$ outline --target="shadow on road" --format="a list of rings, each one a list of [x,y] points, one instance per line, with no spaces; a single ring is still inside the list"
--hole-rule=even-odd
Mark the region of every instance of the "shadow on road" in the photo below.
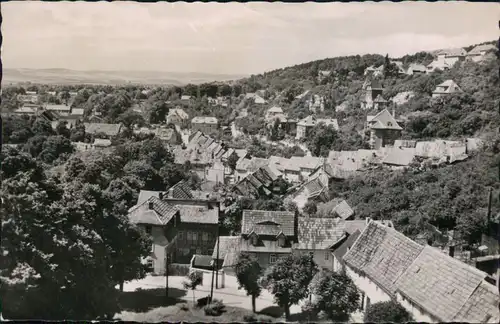
[[[284,314],[283,310],[278,306],[271,306],[264,308],[260,311],[257,313],[264,315],[270,316],[275,318],[279,318],[283,316]]]
[[[119,299],[120,308],[123,311],[146,312],[154,308],[170,306],[180,302],[180,298],[186,295],[186,291],[175,288],[169,288],[169,297],[165,297],[165,288],[156,288],[154,289],[141,289],[131,292],[120,292]]]

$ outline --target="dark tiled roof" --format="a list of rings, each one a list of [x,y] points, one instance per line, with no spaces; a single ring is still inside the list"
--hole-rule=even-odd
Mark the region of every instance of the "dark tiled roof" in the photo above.
[[[389,294],[394,294],[396,288],[395,282],[416,258],[423,248],[423,247],[392,228],[387,227],[372,221],[368,225],[350,250],[344,257],[345,263],[351,267],[363,273],[375,282]]]
[[[287,236],[295,236],[294,226],[295,220],[295,216],[293,212],[281,211],[274,211],[252,210],[244,210],[242,218],[242,227],[241,234],[250,234],[252,230],[256,232],[256,234],[261,235],[259,231],[266,227],[274,228],[276,226],[273,224],[278,224],[280,230]],[[255,227],[255,225],[264,225],[264,227],[261,226]]]
[[[170,220],[178,211],[177,207],[159,199],[156,197],[150,197],[140,204],[135,206],[130,209],[128,215],[131,222],[139,224],[166,225]],[[152,208],[150,208],[150,203],[152,203]]]
[[[385,129],[402,130],[402,129],[395,119],[387,109],[384,109],[370,120],[370,127],[373,129]]]
[[[478,323],[500,323],[500,318],[499,304],[500,302],[499,293],[495,286],[484,281],[482,281],[453,320],[455,322]]]
[[[337,219],[331,218],[323,218],[301,217],[298,220],[298,244],[296,244],[296,249],[320,250],[324,250],[329,248],[339,241],[345,234],[345,223]]]
[[[351,234],[350,234],[346,240],[336,248],[334,249],[333,253],[339,262],[343,265],[345,265],[344,260],[343,261],[344,256],[354,244],[356,240],[361,234],[360,230],[356,230]]]
[[[191,189],[187,183],[183,180],[181,181],[180,181],[169,189],[169,193],[170,191],[173,196],[168,198],[183,199],[193,199],[194,197]]]
[[[449,322],[453,321],[454,317],[479,285],[487,275],[483,272],[447,255],[433,247],[426,246],[420,254],[395,283],[396,288],[400,292],[407,298],[411,300],[442,321]]]

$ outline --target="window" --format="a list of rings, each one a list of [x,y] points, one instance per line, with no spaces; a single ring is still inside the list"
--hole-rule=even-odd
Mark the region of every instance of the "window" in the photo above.
[[[184,238],[184,232],[183,231],[179,231],[178,234],[178,239],[183,240]]]
[[[270,254],[270,264],[274,264],[277,260],[277,258],[275,254]]]
[[[148,260],[147,263],[147,272],[153,272],[154,268],[154,261],[152,260]]]
[[[284,247],[285,245],[285,238],[284,236],[280,236],[278,239],[278,243],[279,247]]]
[[[150,225],[146,225],[145,228],[146,233],[149,235],[153,234],[152,233],[152,226]]]
[[[329,259],[329,257],[330,251],[325,251],[325,260],[328,261]]]
[[[202,253],[201,249],[199,248],[196,249],[196,254],[201,255]]]
[[[208,241],[209,239],[209,234],[205,232],[203,233],[202,234],[202,240],[204,241]]]
[[[196,232],[192,232],[192,241],[196,241],[194,242],[198,241],[198,233]]]

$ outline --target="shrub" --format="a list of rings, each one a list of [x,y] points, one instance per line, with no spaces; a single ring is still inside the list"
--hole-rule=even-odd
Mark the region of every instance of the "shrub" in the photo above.
[[[179,306],[180,309],[184,311],[188,311],[189,309],[189,305],[186,303],[181,303]]]
[[[255,314],[248,314],[243,316],[243,321],[246,322],[257,322],[258,319],[257,318]]]
[[[413,320],[412,316],[407,312],[405,308],[398,303],[393,301],[386,302],[375,303],[369,306],[364,316],[364,322],[393,322],[395,323],[410,322]]]
[[[219,316],[223,313],[225,312],[225,306],[222,301],[217,299],[213,299],[211,303],[208,305],[204,307],[205,316],[206,315],[211,316]]]

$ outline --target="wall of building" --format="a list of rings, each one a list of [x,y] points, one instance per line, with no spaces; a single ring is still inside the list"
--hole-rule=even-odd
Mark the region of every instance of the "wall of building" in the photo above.
[[[295,250],[292,252],[296,255],[307,255],[311,253],[313,253],[313,259],[316,264],[321,268],[324,268],[333,271],[337,271],[334,267],[334,257],[331,252],[332,251],[326,250],[318,250],[302,249],[300,250]]]
[[[307,129],[306,127],[301,125],[297,125],[297,130],[296,139],[300,139],[306,137]]]
[[[377,149],[390,145],[394,145],[395,140],[399,139],[401,134],[401,132],[396,130],[388,130],[372,129],[370,132],[370,145],[373,149]]]
[[[365,295],[364,309],[365,311],[367,306],[378,302],[383,302],[390,301],[392,298],[375,283],[367,277],[356,273],[353,269],[348,266],[345,266],[346,274],[350,277],[361,292]],[[369,303],[366,302],[366,297],[370,298],[369,299]]]
[[[194,254],[211,255],[216,244],[217,224],[199,224],[181,223],[178,230],[175,251],[176,249],[175,263],[189,263]]]
[[[424,311],[421,308],[414,304],[409,300],[405,298],[400,294],[396,292],[396,298],[397,302],[403,306],[413,317],[413,319],[417,322],[437,323],[442,322],[428,313]]]
[[[151,226],[151,235],[153,243],[152,244],[152,251],[149,257],[142,260],[143,263],[148,263],[148,260],[152,260],[153,264],[153,273],[158,274],[165,274],[165,247],[168,243],[167,239],[164,234],[164,228],[157,226]],[[144,230],[147,227],[143,225],[141,226]]]
[[[205,134],[210,134],[213,132],[217,131],[217,124],[199,123],[192,123],[192,129],[195,133],[195,131],[200,131],[204,133]]]
[[[300,172],[293,171],[287,170],[285,170],[285,177],[288,181],[293,182],[300,182]]]
[[[270,259],[271,255],[275,255],[276,256],[276,260],[281,257],[283,257],[290,254],[284,253],[278,253],[260,252],[256,252],[254,253],[249,253],[256,257],[258,262],[262,269],[265,269],[272,265],[271,264]]]

